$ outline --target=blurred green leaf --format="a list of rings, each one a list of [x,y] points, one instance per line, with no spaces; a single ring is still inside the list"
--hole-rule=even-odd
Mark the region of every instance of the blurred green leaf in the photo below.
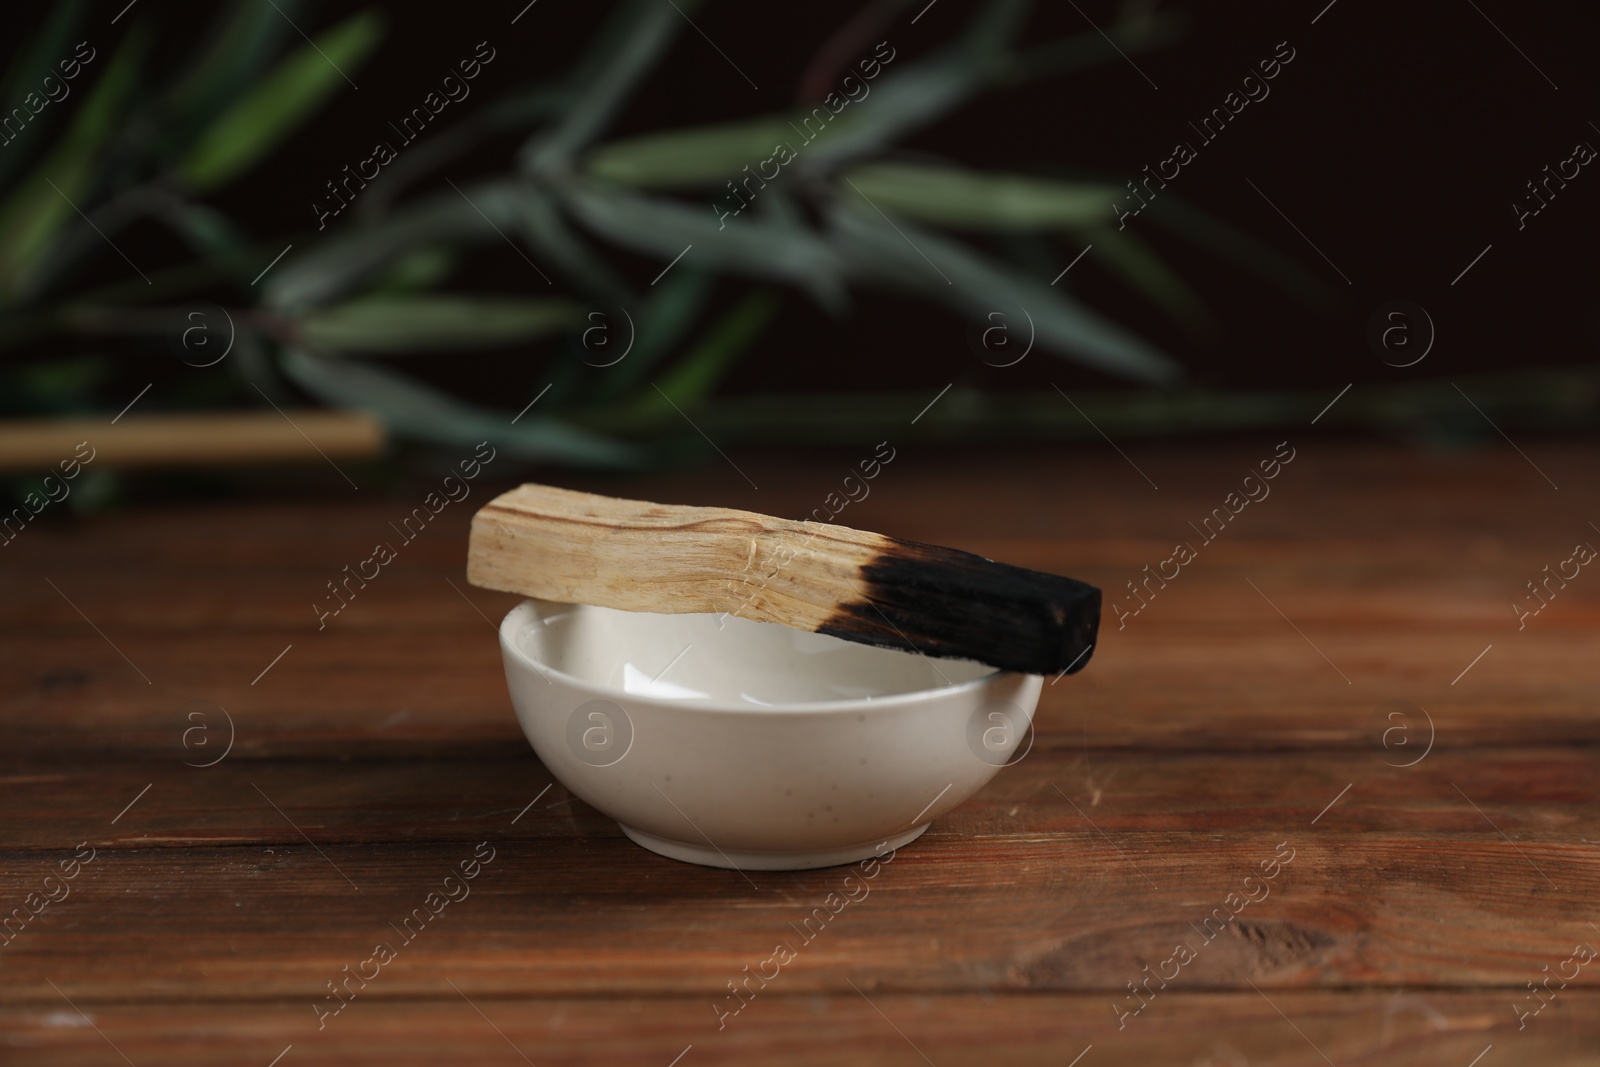
[[[771,156],[778,144],[803,145],[805,140],[784,116],[768,116],[746,121],[687,128],[629,138],[600,145],[587,155],[584,166],[588,175],[609,182],[641,188],[689,188],[724,185],[744,178],[743,167],[754,167]]]
[[[47,287],[79,261],[106,252],[106,242],[123,229],[143,219],[156,219],[171,229],[218,270],[246,282],[255,270],[240,260],[249,250],[248,238],[223,214],[214,208],[185,199],[164,186],[136,186],[94,209],[91,226],[68,226],[60,232],[30,270],[28,289],[35,292]],[[155,285],[145,286],[144,279],[135,276],[134,281],[148,290]]]
[[[650,392],[641,394],[642,406],[666,405],[666,396],[681,406],[697,403],[711,392],[730,368],[732,364],[765,329],[777,313],[782,301],[773,290],[763,289],[750,294],[726,313],[695,345],[671,372]]]
[[[635,446],[538,415],[525,415],[513,424],[511,414],[479,408],[433,390],[393,371],[347,360],[320,358],[298,348],[289,348],[281,359],[284,372],[301,388],[330,404],[374,413],[394,437],[466,449],[486,439],[496,448],[523,459],[559,461],[596,468],[624,468],[638,466],[645,455]]]
[[[1116,191],[1108,185],[1032,178],[1022,175],[982,173],[955,168],[893,163],[874,163],[852,168],[843,174],[859,193],[886,212],[954,228],[990,230],[1028,230],[1075,228],[1102,223],[1111,215]]]
[[[843,160],[879,150],[947,114],[1004,74],[1009,46],[1029,6],[1026,0],[989,0],[971,20],[958,42],[910,63],[893,54],[864,100],[848,105],[852,120],[830,137],[822,138],[802,152],[799,165],[808,172],[825,171]]]
[[[906,222],[892,225],[858,197],[841,201],[829,214],[833,247],[856,279],[909,291],[957,308],[974,321],[992,325],[991,315],[1003,315],[1010,340],[1021,345],[1024,337],[1076,361],[1114,375],[1162,384],[1178,379],[1180,367],[1143,340],[1099,316],[1041,280],[1007,268],[958,243]]]
[[[840,128],[802,151],[798,162],[802,169],[814,172],[827,170],[841,161],[885,149],[898,139],[938,119],[972,96],[986,82],[985,68],[963,51],[945,51],[898,70],[891,68],[884,71],[866,99],[849,107],[850,121],[834,123]]]
[[[1172,196],[1165,196],[1151,202],[1147,212],[1153,222],[1193,241],[1214,255],[1240,266],[1311,307],[1330,307],[1334,298],[1334,291],[1318,277],[1295,260],[1240,230],[1209,215]]]
[[[191,187],[203,191],[211,190],[238,176],[315,112],[343,84],[349,71],[356,69],[382,37],[383,19],[376,9],[368,9],[353,16],[300,47],[220,114],[180,163],[178,172]]]
[[[131,30],[51,151],[16,188],[0,208],[0,303],[34,286],[29,275],[35,263],[68,218],[76,214],[75,205],[95,189],[97,159],[116,128],[117,119],[133,92],[147,37],[140,25]]]
[[[66,45],[80,18],[84,3],[80,0],[65,0],[53,5],[43,25],[30,42],[7,68],[3,91],[7,107],[27,107],[23,102],[29,93],[45,95],[44,78],[49,74],[69,86],[69,94],[75,87],[60,76],[59,63],[73,58]],[[10,140],[19,140],[25,135],[41,141],[32,148],[40,152],[48,142],[46,131],[61,108],[65,98],[51,103],[21,131],[9,137],[0,154],[0,188],[10,175],[33,155],[24,148],[13,148]]]
[[[1174,43],[1182,37],[1192,19],[1188,12],[1153,10],[1140,4],[1141,10],[1099,29],[1029,47],[1008,58],[996,80],[1012,85],[1109,62],[1121,61],[1125,57]]]
[[[124,106],[99,100],[99,134],[63,156],[74,129],[20,145],[70,165],[76,184],[43,167],[0,206],[0,296],[51,291],[81,262],[110,260],[111,250],[39,176],[56,181],[108,236],[145,218],[168,223],[206,258],[197,264],[140,264],[151,272],[46,304],[6,309],[0,339],[13,346],[66,333],[74,343],[90,333],[148,346],[158,314],[128,309],[216,283],[219,269],[248,281],[291,239],[295,247],[253,291],[271,311],[243,322],[229,372],[177,387],[180,406],[214,402],[205,390],[258,384],[284,403],[282,373],[326,402],[378,411],[395,437],[466,449],[487,437],[504,453],[598,467],[625,467],[701,445],[650,380],[721,440],[786,435],[805,441],[880,424],[884,396],[848,397],[849,411],[791,398],[715,398],[717,386],[771,325],[780,297],[770,289],[743,295],[711,317],[703,309],[724,276],[769,279],[805,290],[827,309],[844,308],[850,283],[895,287],[991,328],[998,311],[1019,351],[1024,330],[1044,348],[1115,375],[1168,383],[1179,370],[1154,348],[1045,283],[1061,263],[1009,265],[939,231],[998,234],[1000,244],[1035,241],[1048,259],[1062,247],[1041,235],[1063,229],[1093,242],[1095,260],[1193,328],[1205,314],[1195,295],[1138,235],[1107,225],[1113,191],[1100,183],[969,172],[960,167],[859,160],[882,154],[986,91],[1170,41],[1182,16],[1153,10],[1158,0],[1127,0],[1121,18],[1062,41],[1019,47],[1028,0],[979,0],[965,28],[928,52],[884,62],[867,95],[832,114],[814,141],[797,128],[811,111],[671,130],[596,145],[678,35],[701,47],[682,25],[695,0],[623,0],[571,69],[482,104],[408,150],[331,229],[250,248],[220,209],[174,197],[170,179],[146,184],[153,159],[165,160],[197,190],[216,189],[245,172],[321,108],[344,80],[282,18],[301,0],[229,0],[161,93],[123,78]],[[632,349],[618,365],[593,369],[566,347],[545,344],[538,365],[485,409],[346,353],[376,355],[528,343],[583,320],[574,301],[428,293],[470,248],[483,245],[518,273],[495,287],[545,292],[544,272],[607,311],[629,311]],[[1165,196],[1147,215],[1298,294],[1330,291],[1287,257]],[[403,189],[498,134],[534,128],[517,158],[524,174],[428,194],[390,213]],[[934,434],[1015,427],[1008,403],[957,388],[914,429]],[[381,34],[378,6],[316,36],[327,56],[352,75]],[[1024,419],[1043,436],[1073,435],[1087,427],[1050,392],[1027,400]],[[782,144],[797,156],[747,204],[722,196]],[[1152,431],[1186,412],[1143,393],[1105,407]],[[90,69],[73,87],[86,97],[40,117],[76,127],[111,74]],[[253,330],[289,320],[306,343],[276,360]],[[632,283],[609,259],[619,246],[655,261]],[[49,390],[79,406],[107,399],[54,379]],[[717,203],[652,198],[641,190],[694,190]],[[64,25],[82,0],[62,0],[50,22]],[[25,63],[12,64],[11,83],[32,90]],[[53,60],[37,34],[27,62]],[[1233,419],[1267,418],[1241,399]],[[38,161],[0,149],[0,165]],[[907,419],[927,398],[903,396]],[[539,267],[510,258],[509,241]],[[532,411],[522,408],[553,380]]]
[[[158,214],[197,251],[207,258],[221,260],[235,255],[249,246],[249,240],[227,215],[208,205],[193,202],[177,196],[165,196]]]
[[[458,192],[452,189],[417,202],[374,224],[343,230],[312,243],[303,253],[292,253],[262,282],[264,304],[278,310],[297,311],[320,305],[350,291],[412,249],[444,243],[462,245],[503,241],[495,226],[506,227],[513,219],[506,200],[493,194],[493,186],[481,186]]]
[[[439,131],[430,129],[395,160],[385,166],[355,204],[357,217],[369,220],[385,215],[401,193],[421,178],[462,155],[481,141],[486,134],[525,129],[561,112],[570,102],[570,95],[562,87],[541,83],[518,86],[481,110],[463,115],[450,128]]]
[[[543,257],[558,267],[591,297],[619,302],[628,298],[628,284],[571,229],[547,193],[526,182],[511,187],[506,195],[515,212],[518,228]]]
[[[710,290],[713,276],[708,270],[680,263],[651,288],[644,308],[636,318],[636,335],[633,348],[625,359],[610,370],[601,383],[597,394],[603,399],[613,399],[626,394],[632,387],[645,379],[651,368],[664,358],[687,332],[703,305]]]
[[[823,169],[841,160],[885,147],[912,130],[936,120],[992,82],[1010,80],[1017,76],[1009,49],[1029,6],[1024,0],[997,0],[978,12],[960,43],[911,64],[894,67],[894,55],[875,82],[864,82],[868,95],[834,114],[819,105],[810,127],[801,127],[813,110],[638,136],[598,145],[585,160],[585,173],[597,178],[641,188],[693,188],[739,180],[743,169],[768,158],[778,143],[788,143],[805,169]],[[1060,43],[1065,51],[1041,46],[1029,54],[1029,77],[1040,76],[1055,65],[1080,65],[1114,55],[1099,32],[1089,32]],[[1146,26],[1144,20],[1114,28],[1128,47],[1152,47],[1175,38],[1181,18],[1161,16]]]
[[[286,383],[269,349],[268,343],[254,329],[242,328],[236,331],[234,348],[221,366],[226,368],[238,391],[253,398],[259,392],[280,407],[292,406],[299,401],[294,389]]]
[[[372,281],[371,291],[375,294],[391,295],[428,289],[449,277],[458,264],[458,257],[452,249],[444,246],[421,246],[398,256],[390,267]]]
[[[1305,389],[1073,389],[1070,406],[1055,389],[995,392],[957,385],[903,433],[908,440],[1099,440],[1102,431],[1115,439],[1305,426],[1338,390],[1337,384]],[[1325,417],[1339,426],[1369,428],[1384,434],[1420,432],[1432,442],[1480,441],[1494,437],[1493,427],[1463,402],[1457,384],[1467,390],[1499,426],[1591,432],[1600,424],[1600,370],[1582,367],[1414,381],[1354,388]],[[926,406],[933,387],[916,391],[835,393],[774,393],[707,398],[691,410],[696,425],[719,444],[768,444],[869,443],[881,437],[886,412],[904,412],[908,421]],[[682,426],[682,415],[668,407],[643,411],[631,405],[616,405],[573,414],[581,425],[633,439],[654,440]]]
[[[113,362],[111,357],[103,355],[79,355],[0,367],[0,413],[28,415],[82,413],[93,411],[96,393],[113,378]]]
[[[779,221],[721,216],[710,204],[695,209],[673,201],[652,199],[596,183],[575,182],[559,189],[567,208],[589,228],[616,243],[661,258],[664,264],[683,254],[692,255],[698,265],[784,281],[807,290],[826,307],[837,307],[843,304],[842,264],[834,250],[811,229]]]
[[[297,17],[301,5],[293,0],[273,0],[273,4],[253,0],[237,0],[216,14],[201,44],[187,54],[195,58],[185,74],[176,79],[159,102],[169,127],[163,139],[169,151],[175,152],[190,145],[205,126],[257,80],[288,37],[296,32],[290,20]]]
[[[576,94],[568,87],[547,82],[515,85],[469,120],[489,130],[498,132],[524,129],[559,114],[570,105]]]
[[[542,368],[551,378],[542,392],[545,410],[560,410],[574,406],[574,398],[578,392],[586,369],[580,357],[568,347],[557,352],[555,356],[546,362]]]
[[[1211,325],[1212,317],[1195,291],[1166,265],[1150,246],[1130,230],[1117,230],[1107,226],[1085,228],[1081,233],[1092,246],[1096,260],[1104,264],[1191,331],[1199,331]]]
[[[562,298],[526,299],[413,294],[404,296],[371,296],[315,311],[298,321],[299,336],[314,348],[366,353],[403,353],[427,350],[497,347],[558,332],[580,320],[580,306]]]
[[[558,126],[531,139],[520,153],[524,170],[565,170],[571,157],[601,133],[638,81],[663,54],[690,13],[699,5],[698,0],[679,0],[675,3],[659,3],[654,0],[631,0],[616,11],[591,57],[580,64],[569,83],[575,91],[570,105]]]
[[[988,0],[973,16],[961,38],[961,47],[992,65],[998,65],[1008,58],[1012,43],[1022,30],[1032,7],[1032,0]]]
[[[83,0],[62,0],[52,6],[43,24],[28,43],[17,52],[6,67],[3,85],[6,101],[19,101],[29,92],[42,92],[41,82],[46,75],[59,75],[57,65],[60,60],[71,58],[66,46],[74,28],[80,20],[84,5]]]

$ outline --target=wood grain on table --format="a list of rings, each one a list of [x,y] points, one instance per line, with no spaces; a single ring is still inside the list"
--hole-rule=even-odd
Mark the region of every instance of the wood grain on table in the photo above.
[[[840,522],[1088,580],[1106,589],[1102,640],[1087,671],[1045,686],[1029,755],[931,828],[808,942],[795,928],[839,886],[847,870],[741,873],[688,866],[648,853],[552,780],[529,750],[509,706],[493,626],[516,600],[463,581],[467,520],[498,486],[477,483],[320,629],[314,604],[416,501],[367,489],[305,501],[153,506],[80,522],[34,522],[0,551],[0,910],[0,1064],[241,1063],[704,1064],[708,1063],[1430,1065],[1600,1064],[1600,965],[1576,951],[1600,942],[1600,579],[1586,567],[1520,628],[1512,605],[1581,541],[1600,542],[1583,505],[1600,476],[1595,450],[1547,443],[1529,448],[1558,491],[1509,448],[1450,453],[1307,440],[1270,487],[1206,544],[1191,530],[1277,442],[1137,450],[1142,475],[1112,450],[904,448]],[[853,456],[740,455],[758,491],[723,464],[653,477],[570,483],[614,495],[804,516],[823,500]],[[394,928],[476,850],[493,852],[469,891],[404,944]],[[1138,606],[1126,587],[1181,540],[1200,548],[1121,630],[1111,603]],[[728,993],[782,942],[796,957],[744,1000]],[[329,988],[366,964],[380,941],[402,946],[372,979],[336,1001]],[[1263,883],[1262,861],[1293,854]]]

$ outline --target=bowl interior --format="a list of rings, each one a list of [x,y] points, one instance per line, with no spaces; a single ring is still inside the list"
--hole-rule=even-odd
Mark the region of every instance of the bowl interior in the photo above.
[[[509,634],[516,647],[533,661],[598,688],[647,698],[754,708],[877,698],[936,690],[995,674],[993,668],[971,661],[926,658],[918,654],[868,646],[778,625],[716,614],[659,614],[619,611],[602,607],[530,601],[519,610],[523,622]]]

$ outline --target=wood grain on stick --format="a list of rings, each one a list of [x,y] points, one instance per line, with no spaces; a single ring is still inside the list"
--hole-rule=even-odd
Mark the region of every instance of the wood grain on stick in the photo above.
[[[931,656],[972,659],[1006,669],[1040,674],[1081,670],[1094,644],[1100,605],[1100,590],[1076,580],[997,563],[971,553],[912,542],[829,524],[800,522],[731,509],[661,505],[527,484],[497,497],[475,515],[470,540],[468,580],[478,586],[550,600],[656,613],[723,613]]]

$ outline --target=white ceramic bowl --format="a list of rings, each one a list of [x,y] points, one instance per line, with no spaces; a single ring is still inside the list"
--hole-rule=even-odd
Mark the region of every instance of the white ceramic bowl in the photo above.
[[[500,625],[500,640],[511,698],[525,733],[545,766],[572,793],[615,820],[636,843],[675,860],[735,869],[799,869],[850,863],[903,845],[921,835],[931,821],[976,793],[1017,751],[1030,726],[1043,680],[973,663],[876,648],[766,623],[710,614],[661,615],[527,600],[512,610]]]

